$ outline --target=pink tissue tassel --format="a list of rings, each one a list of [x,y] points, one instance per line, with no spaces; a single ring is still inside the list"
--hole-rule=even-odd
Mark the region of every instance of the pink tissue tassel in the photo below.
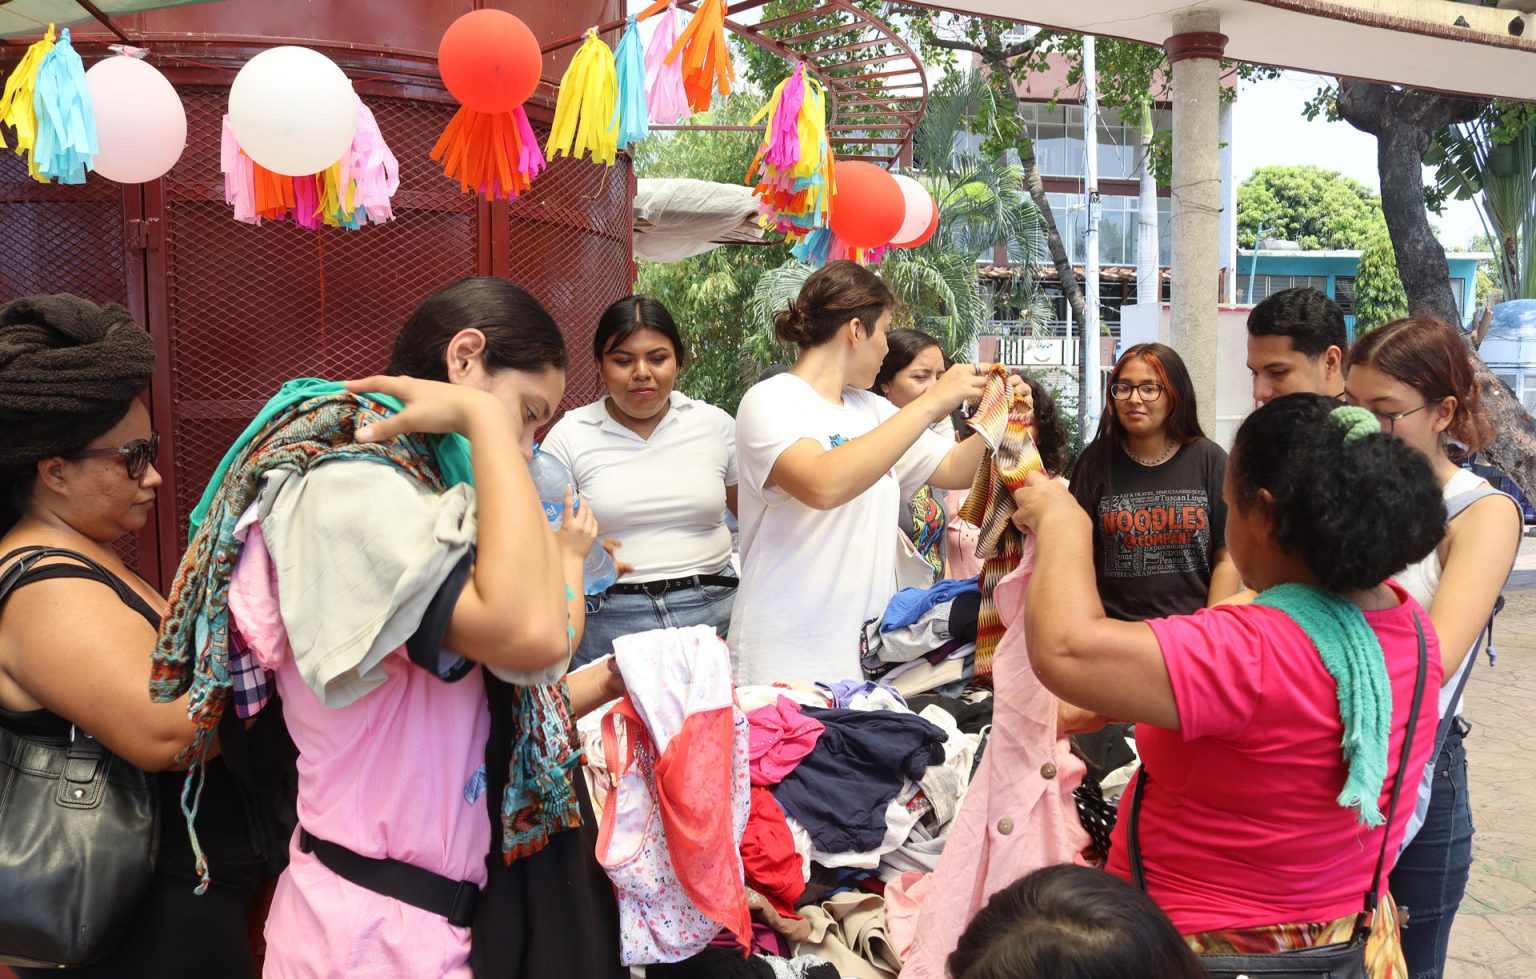
[[[787,170],[799,163],[801,155],[799,132],[799,118],[804,96],[804,62],[796,66],[795,71],[782,90],[779,103],[770,120],[769,139],[765,160],[776,167]]]
[[[674,125],[693,114],[687,99],[682,76],[682,58],[677,58],[669,65],[665,63],[666,56],[674,46],[681,32],[676,7],[670,4],[662,14],[645,55],[648,96],[649,120],[658,125]]]

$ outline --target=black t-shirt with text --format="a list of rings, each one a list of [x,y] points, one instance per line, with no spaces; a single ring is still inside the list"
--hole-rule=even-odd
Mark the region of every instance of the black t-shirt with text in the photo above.
[[[1137,463],[1117,444],[1114,449],[1108,486],[1086,486],[1074,481],[1070,489],[1093,520],[1095,566],[1099,595],[1109,618],[1134,621],[1195,612],[1206,605],[1216,550],[1223,548],[1226,512],[1221,493],[1227,454],[1215,442],[1202,438],[1183,445],[1168,462],[1150,468]]]

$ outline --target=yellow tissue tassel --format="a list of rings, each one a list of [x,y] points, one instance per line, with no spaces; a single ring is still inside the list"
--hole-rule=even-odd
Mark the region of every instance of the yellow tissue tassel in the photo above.
[[[617,76],[614,54],[592,29],[588,31],[586,39],[573,58],[561,81],[553,123],[547,145],[547,153],[551,159],[565,153],[580,158],[585,152],[593,162],[612,165],[616,162],[619,128],[615,108],[617,101]]]
[[[17,138],[16,153],[27,158],[29,176],[42,183],[49,183],[48,178],[40,175],[31,155],[35,144],[37,128],[33,97],[36,80],[44,58],[55,45],[55,26],[50,24],[45,37],[30,46],[7,81],[0,99],[0,124],[8,125],[16,131]],[[7,148],[0,130],[0,149]]]

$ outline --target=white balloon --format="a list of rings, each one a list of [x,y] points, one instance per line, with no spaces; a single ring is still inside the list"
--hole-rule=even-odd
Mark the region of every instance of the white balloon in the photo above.
[[[231,128],[242,149],[259,165],[276,173],[291,176],[302,176],[320,172],[337,162],[348,151],[356,131],[358,99],[348,78],[332,60],[310,49],[297,46],[279,46],[256,55],[240,70],[229,91],[229,117]]]
[[[902,174],[894,174],[895,178],[902,191],[905,204],[905,212],[902,224],[896,235],[892,239],[893,243],[909,242],[919,237],[928,227],[932,220],[934,205],[933,196],[914,179]]]
[[[187,137],[187,124],[184,106],[170,82],[154,67],[133,57],[113,56],[96,63],[85,73],[97,129],[98,151],[91,169],[105,178],[120,183],[141,183],[155,180],[171,169],[183,154]]]

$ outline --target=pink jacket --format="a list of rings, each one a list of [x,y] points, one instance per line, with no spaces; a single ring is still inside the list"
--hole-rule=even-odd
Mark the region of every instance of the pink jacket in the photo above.
[[[915,940],[901,972],[902,979],[947,979],[945,961],[970,921],[993,893],[1039,867],[1077,861],[1090,840],[1078,821],[1073,795],[1084,774],[1084,764],[1070,753],[1067,739],[1056,734],[1057,698],[1038,683],[1030,664],[1023,630],[1024,595],[1034,561],[1034,538],[1026,537],[1024,554],[1018,568],[997,584],[995,601],[1007,630],[994,659],[995,711],[989,742],[925,893],[933,896],[919,911]]]

